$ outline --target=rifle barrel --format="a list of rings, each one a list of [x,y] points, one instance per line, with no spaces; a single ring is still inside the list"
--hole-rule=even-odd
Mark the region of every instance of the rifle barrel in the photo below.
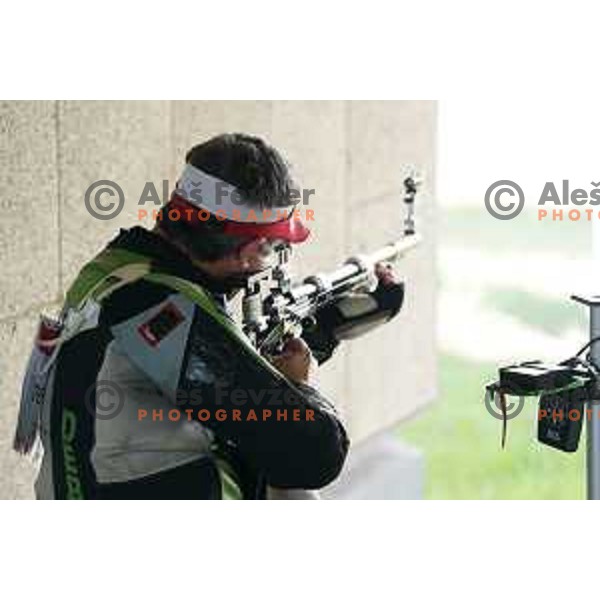
[[[420,242],[421,238],[420,234],[411,234],[395,242],[389,244],[369,255],[365,258],[374,265],[374,264],[381,261],[393,261],[398,259],[411,250]]]
[[[417,246],[421,239],[419,234],[411,234],[395,242],[390,243],[378,250],[368,255],[360,256],[361,260],[371,269],[377,262],[386,261],[395,261]],[[326,286],[334,289],[354,278],[366,273],[359,265],[353,262],[347,262],[333,272],[319,276],[323,279]],[[319,287],[316,283],[310,282],[305,282],[292,287],[291,294],[297,299],[310,297],[320,292]]]

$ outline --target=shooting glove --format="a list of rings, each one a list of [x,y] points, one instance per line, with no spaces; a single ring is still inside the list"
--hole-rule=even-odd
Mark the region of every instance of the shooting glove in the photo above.
[[[378,285],[374,291],[367,293],[351,293],[332,303],[324,306],[316,312],[314,325],[305,329],[302,336],[310,348],[319,365],[323,363],[330,358],[340,341],[357,337],[362,335],[382,324],[389,321],[398,314],[403,304],[404,296],[404,282],[383,284],[380,280]]]

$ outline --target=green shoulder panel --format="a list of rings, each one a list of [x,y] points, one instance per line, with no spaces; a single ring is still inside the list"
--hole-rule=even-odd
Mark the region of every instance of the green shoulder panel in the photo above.
[[[66,294],[65,309],[79,309],[90,298],[100,301],[123,285],[141,279],[161,284],[181,293],[214,319],[241,344],[253,359],[262,364],[276,379],[281,379],[283,375],[270,364],[255,348],[239,327],[223,313],[213,297],[199,285],[184,279],[165,273],[151,270],[151,260],[146,256],[129,251],[118,249],[109,249],[104,251],[84,266]]]
[[[83,267],[66,294],[66,308],[79,308],[85,301],[91,297],[99,298],[108,292],[119,286],[140,278],[150,270],[150,259],[143,255],[120,249],[108,249],[101,253]]]

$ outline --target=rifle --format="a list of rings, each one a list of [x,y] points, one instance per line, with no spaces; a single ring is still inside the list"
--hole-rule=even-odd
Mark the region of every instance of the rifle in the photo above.
[[[403,236],[370,254],[350,257],[337,269],[329,273],[321,273],[307,277],[301,283],[293,285],[286,267],[292,253],[288,244],[277,249],[275,265],[251,277],[247,282],[242,302],[242,327],[245,334],[260,352],[267,355],[280,353],[286,338],[300,336],[303,330],[315,325],[314,315],[321,307],[337,301],[349,293],[367,289],[373,281],[375,264],[381,261],[397,261],[420,243],[420,236],[415,232],[414,203],[419,184],[413,174],[403,180],[406,213]]]

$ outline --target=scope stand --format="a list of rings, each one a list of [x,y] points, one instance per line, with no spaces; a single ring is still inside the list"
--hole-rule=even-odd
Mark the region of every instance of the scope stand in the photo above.
[[[592,500],[600,500],[600,419],[598,412],[594,409],[591,418],[588,419],[587,432],[586,464],[587,480],[587,499]],[[574,295],[570,298],[590,308],[590,341],[600,336],[600,295]],[[600,369],[600,341],[592,344],[590,350],[591,360],[596,367]],[[600,406],[600,392],[598,382],[596,382],[592,403],[594,407]]]

